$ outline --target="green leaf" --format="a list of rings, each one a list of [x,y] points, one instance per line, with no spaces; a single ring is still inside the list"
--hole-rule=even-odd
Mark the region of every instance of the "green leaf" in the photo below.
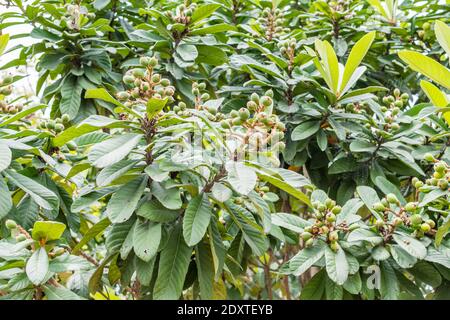
[[[331,164],[328,170],[329,175],[330,174],[338,174],[342,173],[355,171],[358,167],[357,163],[354,159],[349,157],[344,157],[346,158],[340,158],[332,163]]]
[[[135,134],[127,133],[128,134],[123,134],[104,141],[98,144],[94,145],[88,155],[88,159],[93,165],[97,167],[102,168],[109,166],[118,162],[128,156],[128,155],[136,146],[140,141],[143,135],[139,134]]]
[[[117,190],[112,196],[106,207],[106,213],[111,222],[116,223],[120,223],[128,220],[131,216],[135,210],[142,195],[146,187],[148,178],[145,176],[141,176],[124,185]]]
[[[21,189],[31,196],[36,203],[45,209],[50,210],[55,209],[59,207],[59,199],[53,192],[42,185],[31,179],[14,171],[10,170],[5,170],[4,173],[7,178]]]
[[[97,115],[93,115],[88,118],[77,125],[69,128],[64,131],[59,135],[53,139],[53,145],[59,147],[64,145],[68,142],[76,138],[86,134],[97,130],[101,128],[114,128],[127,127],[127,122],[102,116]]]
[[[406,204],[406,201],[399,189],[393,184],[383,176],[379,176],[375,179],[375,183],[378,188],[385,194],[393,193],[399,200],[402,205]]]
[[[308,121],[304,122],[299,125],[292,131],[291,136],[292,141],[296,141],[303,140],[311,136],[317,132],[320,128],[320,121],[319,121],[311,120],[313,121]]]
[[[153,275],[154,268],[156,259],[152,259],[148,262],[146,262],[140,259],[136,258],[135,262],[136,264],[136,276],[138,280],[141,284],[145,286],[149,286],[151,282]]]
[[[182,206],[181,196],[180,192],[181,192],[179,188],[170,188],[170,189],[163,187],[163,185],[157,182],[153,181],[151,185],[151,190],[152,194],[156,197],[163,206],[169,209],[174,210],[180,209]]]
[[[303,288],[300,295],[300,300],[319,300],[321,299],[323,295],[325,290],[326,276],[325,269],[323,269],[316,273],[313,277]]]
[[[230,184],[233,188],[235,190],[239,193],[244,195],[248,195],[254,188],[256,184],[257,180],[257,176],[254,169],[245,165],[240,162],[229,161],[226,165],[226,169],[228,173],[227,179]]]
[[[401,268],[410,268],[417,262],[417,258],[414,257],[407,252],[399,246],[397,245],[394,245],[390,246],[391,250],[390,251],[393,258]]]
[[[393,234],[393,238],[398,245],[407,252],[413,256],[419,259],[423,259],[426,257],[427,253],[426,247],[420,241],[416,239],[400,233],[397,232]]]
[[[249,211],[242,207],[233,203],[230,199],[225,204],[231,214],[233,220],[242,232],[245,240],[255,254],[259,256],[263,255],[267,249],[269,244],[266,237],[263,232],[262,228],[257,224],[253,216]]]
[[[332,251],[328,246],[325,249],[325,253],[326,269],[327,273],[331,280],[332,280],[339,285],[343,285],[347,279],[349,274],[349,267],[345,253],[341,247],[337,252]]]
[[[408,268],[408,272],[412,274],[415,278],[421,282],[425,283],[435,288],[440,286],[442,282],[442,278],[440,274],[432,264],[424,261],[420,261],[415,264],[413,268],[409,269]]]
[[[204,4],[198,6],[193,13],[191,18],[190,23],[193,24],[208,17],[214,13],[220,6],[219,4]]]
[[[365,241],[370,243],[375,246],[383,242],[383,238],[370,230],[360,228],[351,232],[349,236],[348,237],[347,241],[351,242],[360,241]]]
[[[356,190],[361,199],[369,210],[377,219],[381,219],[381,218],[380,214],[373,209],[373,205],[378,202],[380,202],[380,200],[375,190],[369,187],[365,186],[357,186]]]
[[[301,191],[300,191],[298,186],[297,185],[295,186],[291,184],[290,183],[277,178],[275,176],[266,174],[258,170],[257,174],[259,178],[263,181],[269,182],[269,183],[286,192],[311,207],[311,203],[308,197]]]
[[[195,46],[190,44],[181,44],[176,48],[176,52],[182,59],[182,60],[190,62],[195,60],[197,58],[198,54],[198,52]]]
[[[441,46],[445,51],[448,57],[450,57],[450,27],[443,22],[438,20],[436,20],[434,28],[436,37],[438,41]],[[1,49],[0,52],[1,54]]]
[[[439,227],[437,230],[435,237],[435,242],[436,246],[439,246],[447,233],[450,229],[450,216],[447,216],[444,221]]]
[[[61,88],[61,94],[60,109],[61,113],[69,115],[70,119],[75,118],[78,113],[80,107],[81,101],[81,94],[83,89],[76,77],[68,77],[64,82]]]
[[[196,45],[197,50],[198,52],[198,56],[196,60],[195,61],[197,64],[204,63],[215,66],[219,66],[227,62],[228,60],[228,56],[225,51],[220,48],[214,46],[206,45]]]
[[[376,33],[375,31],[372,31],[363,36],[361,39],[356,42],[351,51],[348,57],[345,67],[342,80],[340,85],[340,89],[341,93],[343,92],[354,73],[356,69],[360,64],[363,59],[367,53],[375,37]]]
[[[2,34],[4,35],[0,35],[0,56],[3,53],[6,48],[7,45],[9,40],[9,34]]]
[[[289,262],[289,267],[292,272],[295,276],[299,276],[305,272],[324,256],[326,248],[326,243],[319,241],[310,248],[305,248],[299,251]]]
[[[156,200],[153,200],[144,202],[138,209],[136,214],[140,216],[154,222],[161,222],[161,223],[174,221],[180,214],[180,210],[172,210],[168,209],[162,205]]]
[[[39,241],[43,239],[47,241],[57,240],[61,237],[63,233],[66,228],[66,225],[62,223],[54,221],[35,221],[32,232],[32,239]]]
[[[10,192],[6,183],[1,175],[0,176],[0,219],[6,216],[12,208],[13,205]]]
[[[411,67],[415,71],[419,72],[428,77],[437,83],[443,86],[448,89],[450,89],[450,70],[446,68],[433,59],[422,54],[414,51],[405,50],[398,53],[399,57]]]
[[[360,293],[362,289],[362,283],[360,274],[358,272],[354,274],[349,276],[347,280],[343,285],[343,287],[344,289],[352,294],[356,294],[355,295]]]
[[[136,165],[138,162],[138,160],[133,160],[125,159],[106,167],[97,175],[96,182],[97,186],[101,187],[105,186],[109,184],[123,175]]]
[[[447,106],[450,102],[447,97],[446,94],[434,85],[427,81],[423,80],[419,83],[422,89],[433,104],[434,106],[443,108]],[[450,112],[444,112],[443,115],[444,118],[450,126]]]
[[[47,253],[44,247],[40,247],[34,252],[27,262],[26,267],[26,273],[29,279],[33,284],[38,285],[42,284],[46,278],[49,267],[49,261]]]
[[[308,221],[293,214],[283,213],[276,213],[271,215],[272,223],[273,224],[287,229],[298,233],[302,233],[303,232],[305,227],[306,227],[312,224]]]
[[[127,107],[121,103],[112,96],[103,88],[99,88],[95,89],[90,89],[86,90],[85,97],[87,99],[99,99],[115,105],[125,110],[131,114],[132,114],[138,118],[141,118],[141,116],[133,110]]]
[[[189,246],[193,246],[200,242],[207,230],[212,212],[212,208],[207,195],[204,193],[197,196],[190,201],[186,209],[184,214],[183,225],[183,235],[186,242]]]
[[[329,300],[342,300],[343,296],[343,286],[338,285],[329,278],[327,277],[325,281],[325,287],[326,299]]]
[[[158,277],[157,277],[154,289],[153,298],[157,300],[176,300],[180,297],[190,261],[192,250],[185,242],[183,237],[181,225],[179,223],[172,232],[167,244],[161,253],[159,262]]]
[[[214,269],[213,257],[211,249],[209,245],[202,242],[197,245],[196,250],[196,262],[198,279],[200,290],[200,294],[201,298],[205,300],[213,298],[214,284],[214,278],[215,274]]]
[[[191,35],[204,35],[218,33],[228,31],[237,31],[236,27],[226,23],[219,23],[213,25],[201,28],[195,29],[190,32]]]
[[[339,65],[337,57],[335,52],[331,44],[327,41],[315,40],[315,48],[321,58],[322,70],[320,67],[319,70],[322,74],[329,87],[335,94],[338,92],[339,76]]]
[[[165,106],[168,100],[168,98],[160,99],[151,97],[147,102],[146,109],[146,110],[148,118],[151,119],[162,110]]]
[[[380,266],[381,275],[380,276],[380,291],[382,299],[391,300],[397,300],[399,293],[399,285],[394,270],[388,261],[381,261]]]
[[[91,227],[84,235],[82,239],[80,241],[72,250],[72,254],[77,254],[80,249],[85,245],[88,243],[108,227],[111,223],[111,222],[108,218],[104,218]]]
[[[57,286],[57,287],[48,285],[50,286],[45,286],[44,285],[43,290],[48,300],[85,300],[85,298],[81,297],[72,291],[62,286]]]
[[[148,263],[156,255],[161,239],[161,223],[145,222],[138,222],[134,229],[133,240],[133,245],[134,251],[139,258]]]
[[[1,172],[9,167],[10,164],[12,159],[12,155],[11,151],[5,141],[1,140],[0,141],[0,172]]]

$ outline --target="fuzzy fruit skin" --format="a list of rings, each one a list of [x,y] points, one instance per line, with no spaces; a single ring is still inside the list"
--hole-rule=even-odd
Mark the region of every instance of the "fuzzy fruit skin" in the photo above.
[[[419,214],[415,214],[410,217],[410,220],[413,225],[417,225],[421,223],[422,222],[422,218]]]
[[[332,241],[337,241],[339,237],[338,232],[339,231],[332,231],[329,235],[329,240]]]
[[[428,161],[429,162],[434,162],[435,160],[434,156],[430,153],[426,153],[424,156],[424,160]]]
[[[422,223],[424,224],[421,224],[421,230],[425,233],[429,232],[431,229],[430,225],[426,223]]]
[[[314,243],[314,239],[312,238],[310,239],[305,242],[305,247],[307,248],[311,247]]]
[[[303,232],[301,235],[302,239],[305,241],[307,241],[312,238],[312,234],[309,232]]]
[[[17,228],[17,224],[14,220],[8,219],[7,221],[6,219],[5,225],[7,228],[11,230]]]
[[[25,235],[24,234],[20,234],[15,238],[17,242],[21,242],[26,240],[27,239]]]
[[[396,194],[389,193],[391,194],[387,194],[386,198],[389,203],[393,204],[398,203],[398,200],[396,196],[394,195]]]
[[[410,212],[414,212],[416,210],[417,206],[415,203],[410,202],[406,204],[404,208],[406,211]]]
[[[433,228],[437,225],[436,224],[433,220],[430,219],[425,222],[432,228]]]
[[[384,211],[386,209],[384,205],[380,202],[377,202],[379,203],[375,203],[373,206],[373,209],[376,211]]]

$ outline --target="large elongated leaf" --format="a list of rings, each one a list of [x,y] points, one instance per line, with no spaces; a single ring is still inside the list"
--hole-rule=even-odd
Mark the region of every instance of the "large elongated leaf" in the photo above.
[[[228,172],[228,181],[235,190],[241,194],[246,195],[254,189],[257,180],[257,176],[254,169],[243,164],[243,163],[231,161],[227,163],[226,168]]]
[[[106,208],[106,212],[111,222],[116,223],[124,222],[129,219],[135,210],[140,199],[144,191],[148,178],[145,176],[141,176],[124,185],[113,194]]]
[[[333,93],[337,93],[338,89],[339,79],[339,65],[337,57],[335,52],[331,44],[327,41],[315,40],[315,48],[321,58],[322,67],[325,72],[327,76],[325,80],[329,80],[326,81]]]
[[[114,164],[127,157],[129,153],[133,150],[142,138],[142,134],[124,134],[112,138],[95,145],[88,154],[89,161],[95,166],[101,168]]]
[[[341,93],[346,86],[356,69],[359,65],[363,59],[370,47],[375,37],[376,32],[372,31],[365,35],[360,40],[356,42],[351,51],[347,60],[344,71],[343,76],[340,87]]]
[[[77,254],[80,249],[91,240],[107,228],[111,223],[111,222],[108,218],[104,218],[91,227],[86,233],[81,240],[72,250],[72,254]]]
[[[434,85],[427,81],[423,80],[419,83],[422,89],[433,104],[437,107],[446,107],[450,102],[447,97],[446,94]],[[444,112],[443,116],[449,125],[450,123],[450,112]]]
[[[36,250],[27,262],[26,267],[26,273],[29,279],[33,284],[38,285],[42,284],[46,277],[49,267],[49,261],[47,253],[45,248],[41,247]]]
[[[12,155],[11,151],[7,145],[3,140],[0,140],[0,172],[1,172],[9,167],[10,163],[11,163]]]
[[[4,173],[7,178],[21,189],[31,196],[35,202],[45,209],[51,210],[58,208],[59,204],[59,199],[53,192],[37,182],[29,178],[14,171],[10,170],[5,170]]]
[[[405,50],[398,53],[399,57],[405,62],[414,70],[423,74],[431,79],[435,82],[449,89],[450,89],[450,70],[446,68],[433,59],[422,54],[414,51]]]
[[[186,242],[189,246],[193,246],[200,242],[206,232],[207,228],[209,224],[212,212],[212,208],[207,195],[204,193],[192,199],[189,203],[185,211],[183,222],[183,235]]]
[[[419,259],[424,259],[427,253],[426,247],[420,241],[416,239],[400,233],[393,233],[393,238],[400,247],[413,256]]]
[[[304,248],[291,259],[289,263],[290,270],[292,271],[295,276],[299,276],[309,269],[312,266],[320,259],[324,256],[326,247],[326,245],[323,241],[319,241],[318,243],[313,246],[309,248]]]
[[[47,241],[57,240],[61,237],[63,233],[66,228],[65,224],[55,221],[36,221],[33,227],[32,234],[32,238],[38,241],[44,239]]]
[[[43,290],[48,300],[84,300],[86,299],[78,295],[72,291],[62,286],[54,287],[56,286],[44,286]]]
[[[343,249],[341,248],[336,252],[333,251],[327,246],[325,250],[325,254],[326,266],[327,273],[331,280],[332,280],[339,285],[343,285],[347,279],[349,274],[349,267],[345,253]]]
[[[4,34],[0,35],[0,56],[3,53],[6,48],[7,45],[9,40],[9,34]]]
[[[161,240],[161,223],[145,222],[139,222],[134,229],[133,240],[133,245],[134,251],[139,258],[148,263],[156,254]]]
[[[96,179],[97,186],[105,186],[109,184],[124,174],[134,166],[138,161],[125,159],[114,164],[104,168],[98,175]]]
[[[82,86],[79,83],[76,77],[70,77],[65,80],[63,85],[61,89],[61,93],[60,110],[62,114],[67,114],[71,119],[75,118],[78,113],[80,107],[81,101]]]
[[[436,37],[438,41],[441,46],[445,51],[448,57],[450,57],[450,27],[443,22],[438,20],[437,20],[435,24],[435,31]]]
[[[0,219],[7,215],[8,214],[12,207],[12,201],[11,197],[10,192],[6,183],[1,175],[0,176]]]
[[[181,225],[177,225],[172,232],[167,244],[161,254],[159,263],[158,276],[155,284],[153,298],[159,300],[175,300],[180,297],[190,261],[192,250],[185,242],[183,237]]]
[[[147,219],[154,222],[169,222],[175,220],[180,214],[180,210],[172,210],[168,209],[163,206],[156,200],[153,200],[144,202],[138,209],[137,212],[138,215]]]

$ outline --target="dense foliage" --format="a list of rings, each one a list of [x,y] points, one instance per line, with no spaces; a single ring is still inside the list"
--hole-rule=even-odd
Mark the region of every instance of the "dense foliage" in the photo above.
[[[16,53],[17,59],[1,62],[0,92],[0,299],[450,299],[450,108],[449,101],[450,13],[448,1],[380,0],[297,1],[277,0],[128,1],[116,0],[75,1],[49,0],[29,1],[11,0],[9,8],[0,14],[0,53]],[[15,89],[25,76],[14,68],[32,64],[39,74],[34,97],[20,96]],[[32,45],[7,45],[11,39],[33,38]],[[13,33],[16,25],[29,25],[32,31],[24,34]]]

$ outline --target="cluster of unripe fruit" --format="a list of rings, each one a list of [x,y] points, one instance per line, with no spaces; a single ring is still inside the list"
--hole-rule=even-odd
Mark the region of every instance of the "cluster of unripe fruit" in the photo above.
[[[280,50],[281,55],[285,57],[289,60],[290,65],[292,65],[294,61],[295,56],[295,52],[297,44],[297,42],[295,38],[291,38],[291,39],[279,42],[277,45]]]
[[[383,114],[382,124],[382,128],[377,128],[374,118],[370,118],[368,123],[365,125],[367,129],[371,129],[373,133],[380,137],[385,138],[391,137],[394,133],[400,129],[400,125],[397,121],[401,111],[406,105],[409,99],[409,95],[406,93],[401,93],[399,89],[397,88],[393,90],[393,95],[388,95],[382,98],[382,105],[380,106],[380,110]]]
[[[170,101],[175,92],[175,88],[171,84],[169,79],[163,78],[160,74],[155,72],[154,69],[158,64],[158,59],[155,57],[147,57],[145,56],[140,58],[139,62],[142,68],[137,68],[127,71],[123,78],[123,81],[129,90],[117,92],[116,96],[119,101],[124,102],[124,105],[128,107],[144,102],[151,98],[163,99],[168,97]]]
[[[428,22],[424,22],[422,25],[422,29],[418,29],[417,33],[420,39],[425,40],[425,41],[430,39],[434,37],[433,30],[432,32],[431,24]]]
[[[413,235],[418,238],[423,237],[425,233],[430,233],[436,225],[434,221],[431,219],[424,220],[418,212],[418,202],[409,202],[402,206],[396,195],[391,193],[386,195],[381,201],[374,204],[373,209],[378,212],[383,214],[383,219],[377,219],[374,223],[372,228],[375,230],[385,231],[392,233],[395,228],[402,226],[408,227],[414,230]],[[389,212],[394,213],[389,220]]]
[[[431,163],[434,163],[433,167],[434,171],[432,175],[432,178],[426,179],[425,184],[417,178],[413,178],[412,182],[415,188],[419,190],[420,192],[427,193],[434,189],[433,187],[438,187],[442,190],[446,190],[450,191],[449,187],[450,181],[450,166],[446,162],[435,159],[433,155],[429,153],[424,155],[424,160]]]
[[[21,242],[26,240],[27,239],[25,235],[24,234],[19,232],[17,223],[13,220],[9,219],[5,221],[5,225],[8,230],[10,230],[12,235],[15,235],[15,239],[17,242]]]
[[[236,126],[242,126],[248,129],[245,136],[244,141],[250,143],[250,148],[258,150],[260,146],[264,146],[270,143],[272,151],[283,151],[285,148],[285,144],[282,140],[284,136],[285,126],[283,122],[281,122],[278,116],[272,113],[273,105],[273,90],[267,90],[264,95],[260,97],[257,93],[253,93],[245,108],[244,107],[237,110],[232,110],[229,115],[230,117],[221,121],[221,127],[225,129],[232,129]]]
[[[283,26],[287,20],[284,17],[284,13],[278,8],[273,9],[269,8],[265,8],[262,12],[262,16],[258,20],[258,21],[264,29],[266,39],[270,41],[274,38],[276,38],[286,33],[290,32],[290,28],[284,28]]]
[[[206,84],[202,82],[193,82],[191,91],[194,97],[194,108],[197,110],[202,110],[206,111],[205,116],[211,121],[215,122],[224,119],[225,115],[221,113],[216,105],[206,103],[210,98],[210,94],[206,90]],[[173,107],[173,111],[180,116],[191,116],[191,111],[187,107],[186,103],[182,101]]]
[[[2,78],[0,78],[0,95],[7,96],[11,94],[12,92],[12,88],[11,84],[13,81],[13,77],[9,75],[7,75]]]
[[[39,127],[44,130],[48,130],[52,132],[57,134],[62,132],[65,128],[65,124],[66,125],[70,122],[70,118],[67,114],[63,114],[60,118],[52,119],[48,120],[44,120],[40,122]]]
[[[14,114],[23,110],[23,105],[21,104],[9,105],[4,101],[0,101],[0,113],[5,113]]]
[[[175,23],[188,25],[191,20],[191,17],[194,11],[197,7],[197,3],[192,3],[189,5],[181,4],[175,8],[175,11],[167,11],[166,15],[174,21]],[[170,30],[172,29],[172,25],[168,25],[168,29]]]
[[[346,230],[345,228],[339,229],[336,223],[337,215],[341,214],[342,208],[333,200],[328,198],[324,201],[315,201],[312,203],[313,209],[312,215],[315,220],[313,224],[305,228],[301,235],[305,247],[311,247],[316,239],[320,237],[325,237],[325,239],[333,251],[338,251],[340,247],[339,242],[339,230]],[[355,224],[348,227],[347,230],[353,230],[359,226]]]

